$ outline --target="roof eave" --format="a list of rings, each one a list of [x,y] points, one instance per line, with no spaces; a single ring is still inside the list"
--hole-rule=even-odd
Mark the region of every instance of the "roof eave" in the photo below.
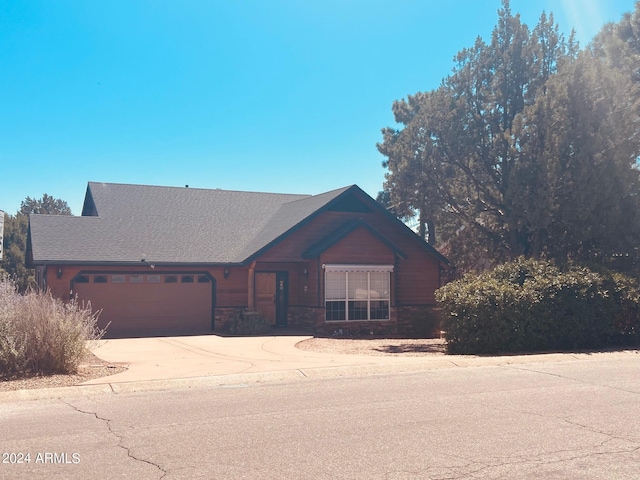
[[[158,262],[124,261],[93,261],[71,260],[41,260],[39,261],[33,261],[32,266],[43,266],[56,265],[102,267],[130,267],[134,266],[175,267],[190,267],[194,268],[205,267],[237,267],[245,265],[241,262]]]

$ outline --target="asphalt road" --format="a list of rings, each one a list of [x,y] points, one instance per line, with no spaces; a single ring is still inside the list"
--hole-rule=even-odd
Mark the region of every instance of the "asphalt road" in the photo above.
[[[0,479],[19,479],[343,479],[637,479],[640,475],[640,355],[631,353],[618,358],[549,363],[529,363],[516,365],[471,367],[423,372],[298,380],[287,383],[241,384],[229,386],[99,395],[0,404]]]

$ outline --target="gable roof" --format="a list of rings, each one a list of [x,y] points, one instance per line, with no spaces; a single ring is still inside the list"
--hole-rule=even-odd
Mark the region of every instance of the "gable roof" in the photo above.
[[[28,255],[31,264],[59,263],[98,264],[110,263],[137,264],[142,260],[156,264],[241,264],[249,262],[315,216],[328,209],[377,209],[399,223],[440,260],[448,263],[445,257],[421,239],[358,187],[353,185],[317,195],[303,195],[119,184],[88,182],[82,216],[30,215]],[[338,233],[347,235],[350,227]]]
[[[31,256],[34,263],[68,262],[81,263],[102,263],[106,262],[129,263],[139,262],[143,259],[155,263],[242,263],[252,253],[268,244],[350,187],[332,191],[317,196],[116,184],[89,182],[82,216],[30,215]]]

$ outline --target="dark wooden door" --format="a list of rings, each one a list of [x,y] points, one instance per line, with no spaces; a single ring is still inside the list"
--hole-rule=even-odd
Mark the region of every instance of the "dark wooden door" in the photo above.
[[[255,274],[255,301],[256,309],[261,317],[265,319],[271,326],[287,326],[288,292],[288,272],[259,272]]]

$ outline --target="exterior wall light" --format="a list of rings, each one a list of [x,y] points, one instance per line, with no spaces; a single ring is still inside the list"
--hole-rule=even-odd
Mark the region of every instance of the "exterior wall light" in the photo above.
[[[63,272],[62,267],[58,267],[56,273],[56,275],[57,279],[61,279],[63,275]]]
[[[226,267],[223,274],[225,279],[228,279],[230,274],[228,267],[227,269]]]

